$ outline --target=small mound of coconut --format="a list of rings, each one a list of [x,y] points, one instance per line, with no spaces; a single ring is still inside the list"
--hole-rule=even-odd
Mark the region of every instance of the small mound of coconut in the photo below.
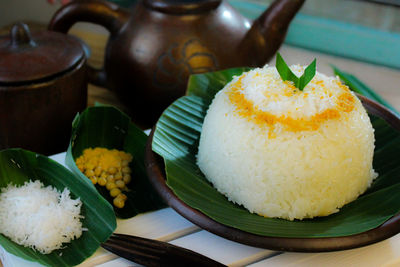
[[[84,217],[80,215],[82,203],[79,199],[71,199],[70,192],[66,187],[61,193],[51,186],[45,187],[39,180],[26,182],[23,186],[18,187],[11,184],[2,189],[0,196],[0,232],[18,244],[34,249],[44,254],[50,253],[54,250],[62,248],[62,243],[67,243],[76,238],[79,238],[82,234],[82,224],[80,219]]]

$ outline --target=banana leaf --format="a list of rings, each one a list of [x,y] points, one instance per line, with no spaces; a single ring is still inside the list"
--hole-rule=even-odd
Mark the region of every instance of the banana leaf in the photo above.
[[[143,131],[133,124],[128,116],[114,107],[108,106],[96,106],[85,109],[82,113],[77,115],[72,124],[72,133],[70,143],[67,151],[66,162],[67,166],[79,177],[88,184],[92,183],[77,167],[75,163],[75,159],[82,155],[84,149],[89,148],[102,147],[110,149],[117,149],[130,153],[133,157],[130,167],[132,171],[132,181],[127,185],[130,191],[125,193],[128,198],[123,209],[114,208],[115,214],[120,218],[129,218],[141,213],[165,207],[165,204],[154,190],[147,177],[144,165],[144,153],[147,136]],[[104,198],[112,205],[113,198],[109,195],[109,191],[104,187],[96,185],[97,189]]]
[[[397,153],[400,149],[400,134],[380,118],[371,116],[372,125],[375,129],[376,147],[374,157],[374,167],[379,175],[367,192],[354,201],[344,206],[339,212],[326,217],[321,217],[312,219],[291,221],[273,218],[266,218],[249,212],[241,206],[234,204],[216,190],[206,179],[196,164],[196,157],[203,120],[209,105],[217,92],[236,75],[248,70],[247,68],[237,68],[211,73],[192,75],[189,81],[187,95],[179,99],[166,109],[156,125],[152,147],[153,151],[164,158],[167,181],[167,185],[171,188],[177,197],[190,206],[200,211],[217,222],[251,233],[265,236],[299,238],[334,237],[351,235],[363,232],[377,227],[400,211],[400,158]]]
[[[13,242],[8,238],[0,234],[0,245],[9,252],[17,256],[31,261],[35,261],[48,266],[73,266],[82,262],[96,251],[102,242],[106,241],[116,227],[116,220],[115,215],[111,206],[95,189],[92,185],[86,183],[74,175],[64,167],[56,162],[44,156],[28,151],[19,149],[0,150],[0,188],[6,187],[10,183],[17,185],[23,185],[25,181],[34,180],[40,180],[45,186],[51,185],[61,191],[66,187],[70,190],[72,199],[80,198],[83,204],[81,210],[81,214],[85,217],[82,221],[83,227],[88,229],[83,232],[81,237],[66,244],[64,249],[56,250],[49,254],[42,254],[31,249],[17,244]]]

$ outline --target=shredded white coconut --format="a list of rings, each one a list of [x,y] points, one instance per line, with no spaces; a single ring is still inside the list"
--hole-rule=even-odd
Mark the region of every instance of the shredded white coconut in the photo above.
[[[243,75],[242,82],[242,86],[247,89],[241,92],[260,109],[271,113],[277,116],[290,114],[295,118],[307,118],[330,108],[335,108],[336,103],[338,98],[345,88],[340,82],[339,77],[329,77],[317,71],[314,77],[307,85],[301,93],[298,89],[294,94],[292,91],[295,87],[289,87],[290,81],[283,81],[280,76],[275,67],[266,67],[254,69]],[[291,69],[299,78],[303,73],[306,66],[295,65],[291,65]],[[234,83],[239,79],[236,77],[232,83]]]
[[[17,186],[10,184],[1,190],[0,199],[0,232],[18,244],[34,249],[44,254],[50,253],[54,250],[62,248],[62,243],[67,243],[76,238],[79,238],[82,234],[82,226],[81,219],[84,218],[80,214],[82,203],[79,199],[71,199],[70,192],[66,187],[61,193],[51,186],[45,187],[39,180],[26,182],[23,186]]]

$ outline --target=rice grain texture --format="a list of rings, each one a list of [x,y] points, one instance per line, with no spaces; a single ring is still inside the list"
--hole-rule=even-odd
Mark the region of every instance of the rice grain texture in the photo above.
[[[235,78],[216,95],[205,117],[201,134],[197,162],[201,170],[218,191],[227,196],[229,200],[243,206],[251,212],[267,217],[273,217],[291,220],[326,216],[336,212],[344,205],[354,200],[367,189],[377,175],[372,168],[374,145],[374,132],[368,116],[360,101],[338,78],[326,76],[317,72],[312,81],[301,92],[289,82],[282,80],[274,67],[265,66],[243,74]],[[290,66],[298,77],[304,72],[304,66]]]

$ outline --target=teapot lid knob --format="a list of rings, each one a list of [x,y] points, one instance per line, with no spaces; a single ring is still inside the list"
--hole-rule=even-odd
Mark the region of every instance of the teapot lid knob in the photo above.
[[[35,42],[32,39],[32,37],[29,28],[25,23],[19,22],[15,24],[14,24],[11,30],[11,45],[14,46],[19,46],[23,45],[36,46]]]

